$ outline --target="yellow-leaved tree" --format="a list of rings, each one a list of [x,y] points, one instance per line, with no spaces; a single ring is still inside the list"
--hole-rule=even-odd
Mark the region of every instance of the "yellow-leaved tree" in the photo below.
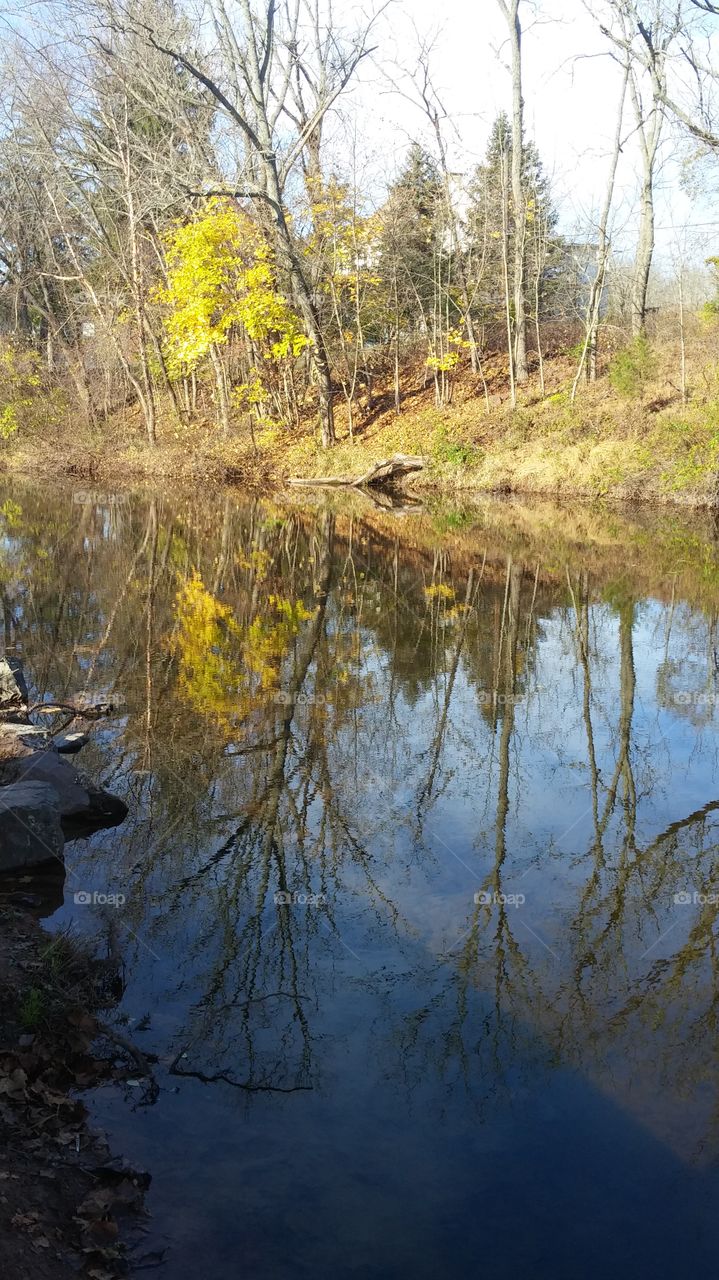
[[[173,378],[187,376],[209,358],[214,370],[217,402],[222,426],[228,430],[231,404],[266,425],[277,426],[277,421],[268,421],[273,406],[280,421],[288,416],[297,400],[287,394],[288,376],[292,378],[292,367],[310,343],[296,314],[278,287],[272,253],[257,223],[231,201],[213,197],[192,221],[176,224],[164,237],[167,272],[165,284],[158,290],[158,299],[165,307],[164,321],[168,367]],[[227,359],[224,350],[233,338],[233,362]]]

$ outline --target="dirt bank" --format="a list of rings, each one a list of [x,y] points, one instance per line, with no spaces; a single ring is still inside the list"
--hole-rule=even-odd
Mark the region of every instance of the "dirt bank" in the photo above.
[[[110,1079],[125,1080],[131,1065],[98,1014],[114,1002],[112,969],[94,959],[67,935],[49,936],[21,902],[29,896],[21,884],[12,889],[5,880],[0,887],[0,1253],[0,1274],[13,1280],[65,1280],[79,1275],[105,1280],[127,1273],[128,1243],[133,1244],[142,1215],[143,1194],[150,1178],[113,1158],[102,1135],[89,1129],[86,1110],[76,1093]]]
[[[669,379],[659,380],[639,401],[622,400],[605,381],[583,389],[574,404],[571,400],[570,364],[555,359],[547,369],[547,392],[543,398],[529,390],[516,410],[498,395],[489,406],[468,376],[458,382],[450,405],[436,406],[432,389],[421,381],[406,391],[399,417],[387,395],[381,394],[365,409],[350,441],[340,405],[337,410],[338,442],[332,450],[323,450],[310,420],[291,430],[277,428],[255,432],[255,446],[240,424],[226,438],[212,422],[185,426],[161,420],[156,448],[147,446],[136,412],[130,411],[91,435],[56,427],[44,438],[14,438],[5,445],[0,462],[7,470],[39,476],[69,475],[106,484],[141,479],[227,482],[265,491],[282,488],[288,478],[363,472],[376,462],[395,453],[418,454],[426,458],[426,470],[410,479],[413,492],[530,494],[559,499],[588,498],[689,506],[712,506],[716,500],[719,465],[719,404],[712,387],[685,403]]]

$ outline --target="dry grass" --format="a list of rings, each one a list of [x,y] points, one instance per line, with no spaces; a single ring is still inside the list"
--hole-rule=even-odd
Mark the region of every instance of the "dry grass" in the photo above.
[[[690,383],[688,404],[684,404],[678,388],[679,354],[675,335],[669,330],[657,336],[657,371],[639,400],[622,400],[605,377],[592,387],[582,385],[575,404],[569,399],[575,364],[573,356],[559,354],[545,362],[546,394],[540,397],[536,368],[516,410],[510,407],[501,357],[485,366],[491,401],[488,408],[480,381],[466,372],[457,380],[451,404],[437,408],[431,383],[426,383],[421,367],[413,370],[404,388],[402,412],[397,417],[387,388],[361,416],[353,440],[349,440],[345,408],[337,404],[338,445],[328,454],[320,448],[316,426],[308,422],[297,431],[260,432],[256,450],[245,433],[225,438],[210,424],[180,428],[168,421],[161,423],[158,448],[148,449],[136,410],[108,424],[100,432],[71,439],[56,430],[48,439],[11,442],[5,454],[6,465],[14,470],[45,474],[61,472],[103,480],[122,477],[234,480],[247,486],[271,486],[292,475],[310,477],[325,474],[361,473],[372,463],[396,451],[425,455],[427,470],[413,482],[414,487],[452,492],[530,492],[555,498],[584,496],[700,505],[713,501],[719,451],[719,333],[694,320],[688,347]]]

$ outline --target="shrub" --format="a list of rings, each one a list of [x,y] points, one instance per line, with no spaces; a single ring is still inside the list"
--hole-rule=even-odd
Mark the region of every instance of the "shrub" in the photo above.
[[[446,428],[443,424],[436,432],[433,453],[435,462],[452,466],[468,466],[478,461],[479,455],[477,448],[472,444],[451,438]]]
[[[647,385],[656,372],[656,357],[645,335],[639,335],[628,345],[616,353],[610,364],[609,375],[611,384],[620,395],[628,399],[637,399],[642,395]]]
[[[719,316],[719,299],[713,299],[705,302],[699,310],[699,317],[702,324],[706,327],[714,327]]]
[[[44,992],[40,988],[32,987],[27,992],[18,1011],[19,1020],[22,1027],[26,1032],[36,1032],[42,1020],[46,1005]]]
[[[54,428],[63,421],[68,409],[66,394],[59,388],[48,388],[43,382],[41,357],[33,348],[13,338],[5,338],[0,343],[0,445],[18,434]]]

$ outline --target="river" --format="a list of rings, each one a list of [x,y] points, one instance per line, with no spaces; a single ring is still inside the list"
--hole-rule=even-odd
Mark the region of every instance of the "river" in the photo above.
[[[130,493],[4,481],[0,495],[0,564],[5,648],[22,659],[34,699],[109,701],[114,714],[94,724],[80,765],[130,805],[124,825],[67,846],[67,876],[50,927],[74,929],[120,959],[123,979],[117,1026],[155,1060],[155,1090],[140,1079],[98,1090],[86,1100],[113,1147],[152,1173],[145,1251],[161,1251],[166,1280],[397,1278],[664,1277],[714,1273],[719,1239],[719,545],[700,518],[488,502],[469,508],[387,511],[363,497],[285,501],[224,492]]]

